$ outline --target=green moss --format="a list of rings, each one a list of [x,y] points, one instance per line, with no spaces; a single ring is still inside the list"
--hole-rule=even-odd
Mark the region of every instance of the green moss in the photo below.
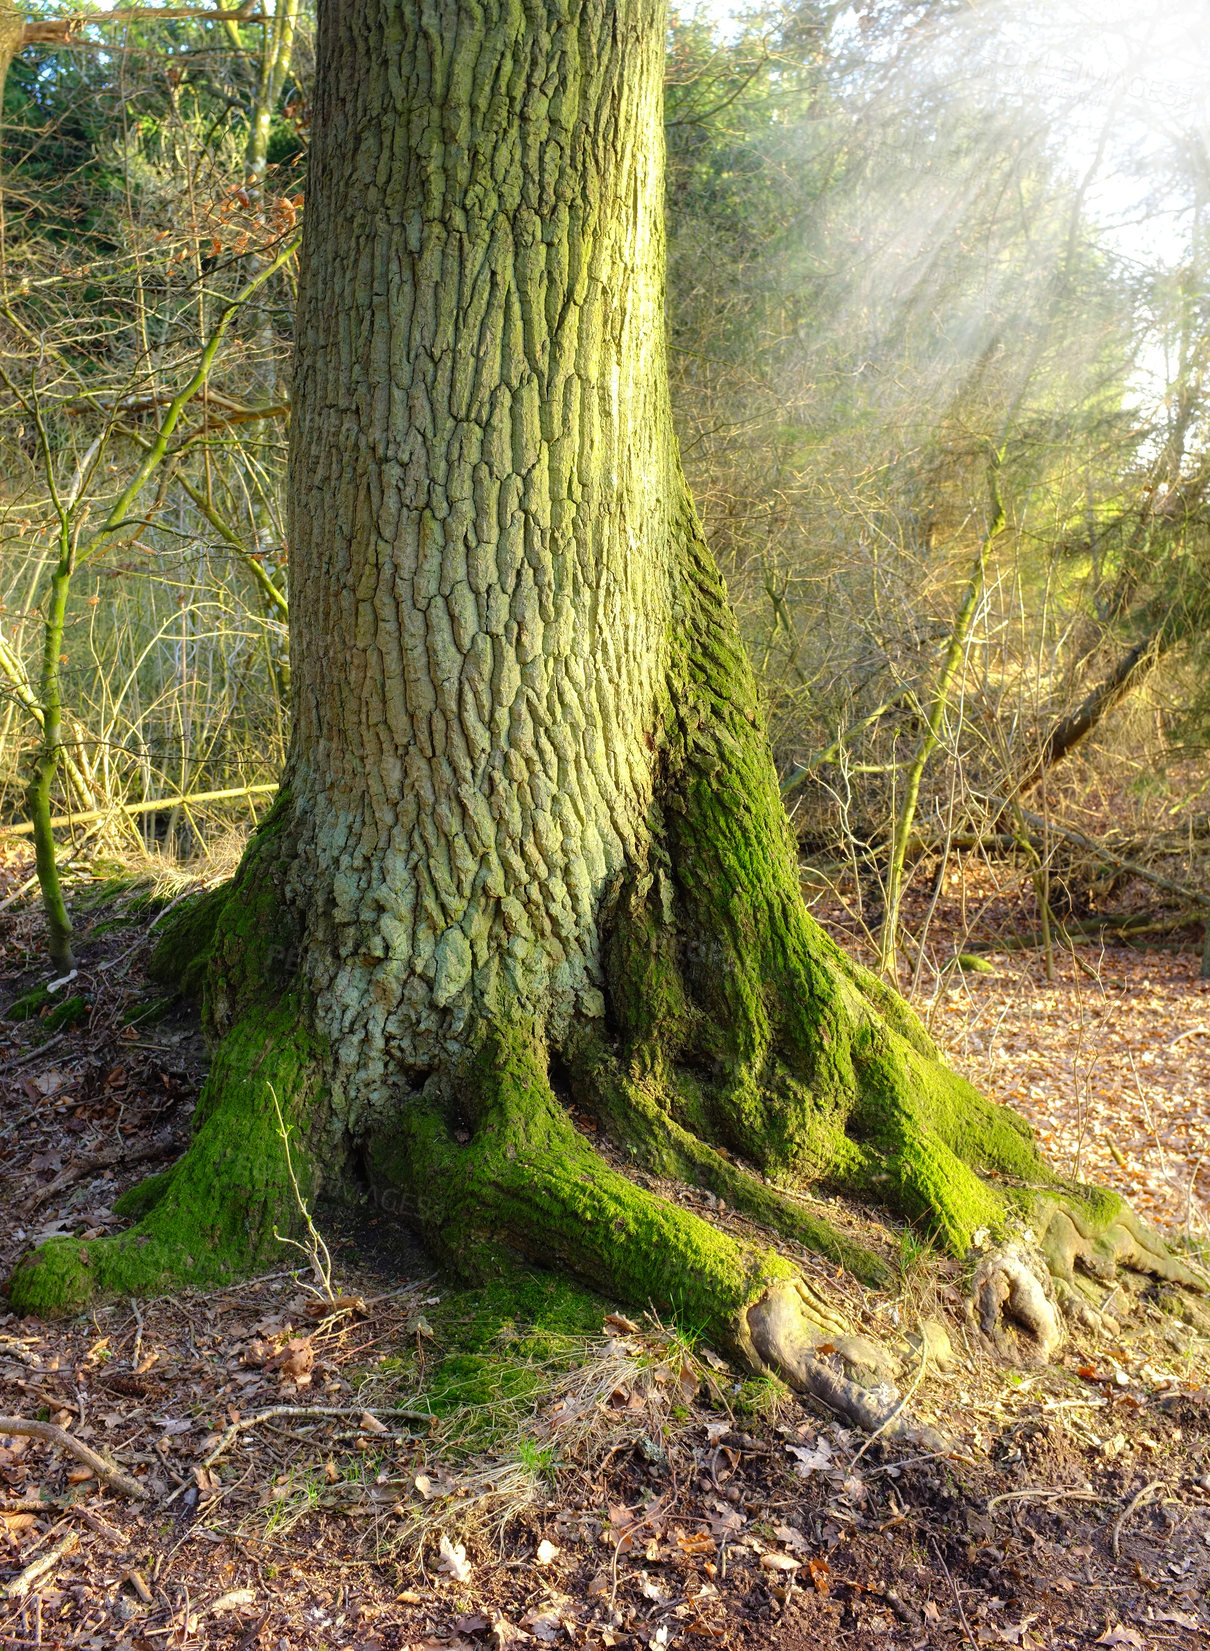
[[[76,995],[58,1004],[45,1015],[43,1025],[47,1034],[69,1028],[87,1019],[91,1007],[89,1002],[84,996]]]
[[[229,892],[227,885],[190,895],[169,913],[160,926],[159,937],[148,966],[148,975],[155,981],[176,987],[183,995],[196,999],[201,998],[214,946],[216,930],[225,913]]]
[[[296,999],[286,998],[270,1009],[245,1017],[221,1045],[201,1099],[194,1141],[177,1165],[128,1194],[130,1213],[141,1212],[136,1225],[118,1236],[90,1241],[59,1239],[44,1244],[20,1265],[8,1288],[14,1311],[46,1315],[76,1311],[95,1295],[153,1294],[169,1278],[204,1287],[281,1260],[284,1251],[273,1230],[296,1236],[302,1216],[291,1185],[273,1096],[289,1124],[314,1117],[318,1105],[319,1066]],[[320,1178],[303,1136],[292,1136],[293,1161],[304,1199],[312,1199]]]
[[[745,1332],[744,1311],[773,1279],[793,1276],[793,1268],[770,1251],[756,1251],[643,1189],[612,1169],[577,1135],[549,1087],[543,1055],[523,1032],[489,1027],[461,1097],[465,1142],[460,1142],[437,1104],[418,1104],[402,1112],[389,1133],[370,1142],[370,1176],[379,1186],[401,1189],[409,1212],[428,1244],[461,1274],[490,1283],[510,1274],[518,1256],[565,1272],[627,1303],[655,1306],[696,1326],[708,1327],[715,1341],[734,1346]]]
[[[541,1356],[556,1349],[559,1344],[599,1334],[608,1306],[604,1299],[556,1273],[518,1267],[498,1273],[479,1288],[448,1292],[431,1315],[437,1334],[449,1346],[468,1353],[484,1352],[505,1341]]]
[[[87,998],[79,994],[63,1000],[49,991],[44,982],[26,992],[10,1005],[5,1018],[16,1023],[42,1017],[42,1034],[47,1036],[75,1025],[87,1017],[91,1006]]]
[[[577,1099],[652,1170],[702,1185],[752,1217],[841,1261],[872,1283],[885,1280],[884,1266],[771,1186],[822,1182],[915,1220],[960,1255],[978,1227],[998,1228],[1028,1209],[1039,1187],[1058,1186],[1020,1117],[987,1101],[945,1065],[916,1015],[890,987],[842,953],[806,911],[756,689],[719,577],[686,507],[678,608],[669,635],[669,692],[662,719],[661,786],[648,825],[659,847],[637,866],[617,902],[606,952],[610,1006],[621,1041],[618,1079],[598,1052],[578,1088]],[[763,1181],[735,1159],[765,1173]]]
[[[150,1212],[167,1192],[174,1172],[172,1167],[146,1177],[118,1197],[113,1204],[113,1213],[124,1220],[137,1221]]]
[[[40,983],[12,1001],[4,1017],[11,1022],[20,1022],[37,1017],[47,1005],[54,1002],[54,995],[48,992],[45,983]]]

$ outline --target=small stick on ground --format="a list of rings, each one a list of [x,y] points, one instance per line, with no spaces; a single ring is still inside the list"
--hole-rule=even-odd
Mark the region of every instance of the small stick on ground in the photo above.
[[[65,1450],[91,1469],[103,1483],[131,1498],[144,1498],[149,1494],[144,1486],[64,1430],[52,1423],[0,1415],[0,1433],[34,1437],[56,1445]]]
[[[243,1431],[282,1417],[296,1418],[338,1416],[392,1416],[423,1422],[430,1427],[439,1419],[430,1412],[400,1407],[375,1408],[365,1407],[275,1406],[242,1418],[227,1428],[212,1451],[198,1465],[205,1470],[213,1465]],[[189,1485],[189,1480],[166,1498],[165,1506],[170,1503]]]
[[[947,1581],[967,1639],[971,1646],[978,1651],[978,1645],[963,1607],[959,1592],[946,1562],[935,1539],[930,1536],[930,1543]]]
[[[1112,1534],[1112,1549],[1115,1560],[1120,1559],[1120,1538],[1125,1524],[1130,1517],[1149,1497],[1154,1492],[1164,1487],[1167,1481],[1159,1480],[1150,1483],[1142,1488],[1133,1498],[1115,1522]]]
[[[8,1598],[17,1599],[26,1597],[38,1582],[52,1572],[61,1560],[76,1549],[81,1542],[77,1532],[72,1531],[62,1538],[55,1547],[25,1568],[5,1589]]]

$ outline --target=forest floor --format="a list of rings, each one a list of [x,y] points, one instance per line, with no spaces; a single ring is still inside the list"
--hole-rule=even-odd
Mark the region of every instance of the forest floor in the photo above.
[[[341,1300],[325,1309],[284,1250],[281,1272],[220,1290],[109,1304],[55,1324],[0,1316],[0,1411],[49,1421],[118,1461],[146,1493],[133,1499],[107,1488],[63,1446],[0,1432],[0,1645],[141,1651],[180,1646],[266,1651],[459,1651],[502,1646],[943,1647],[1203,1647],[1210,1627],[1210,1344],[1148,1306],[1107,1346],[1071,1341],[1057,1364],[1032,1374],[1003,1368],[976,1343],[962,1313],[962,1269],[902,1230],[827,1198],[820,1204],[895,1262],[898,1289],[873,1297],[806,1254],[798,1258],[868,1334],[908,1333],[926,1315],[945,1321],[955,1352],[949,1368],[928,1370],[913,1405],[952,1441],[943,1457],[872,1445],[770,1380],[740,1380],[712,1350],[649,1318],[634,1322],[551,1281],[471,1293],[439,1280],[388,1218],[322,1212]],[[1193,952],[1113,948],[1060,959],[1049,983],[1036,953],[992,954],[993,973],[945,972],[922,1007],[948,1053],[984,1088],[1028,1113],[1057,1163],[1119,1188],[1171,1235],[1205,1238],[1203,1161],[1210,1152],[1210,995]],[[151,912],[137,891],[79,882],[71,893],[82,935],[80,975],[57,998],[83,997],[86,1013],[0,1021],[0,1278],[41,1234],[106,1232],[117,1193],[181,1148],[206,1061],[195,1018],[144,982]],[[0,911],[0,1011],[40,980],[36,914],[24,902]],[[0,874],[0,898],[29,872],[15,859]],[[956,913],[940,910],[933,940],[960,929]],[[820,914],[843,934],[844,909]]]

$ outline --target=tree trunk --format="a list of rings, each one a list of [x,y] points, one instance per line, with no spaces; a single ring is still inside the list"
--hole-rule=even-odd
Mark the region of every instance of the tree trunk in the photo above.
[[[367,1183],[453,1268],[482,1277],[517,1257],[564,1268],[618,1297],[683,1315],[744,1358],[836,1399],[838,1378],[812,1351],[838,1324],[775,1241],[789,1237],[878,1282],[884,1264],[836,1231],[793,1190],[810,1182],[889,1205],[964,1252],[976,1230],[1030,1219],[1067,1281],[1076,1259],[1142,1255],[1143,1238],[1112,1196],[1062,1186],[1038,1156],[1026,1124],[946,1069],[912,1012],[871,974],[848,961],[807,914],[754,682],[720,578],[702,542],[675,451],[664,358],[661,110],[663,10],[656,0],[421,8],[395,0],[354,0],[322,9],[291,442],[292,746],[280,794],[230,889],[190,909],[163,948],[165,961],[206,976],[207,1015],[218,1044],[192,1149],[126,1205],[139,1223],[116,1240],[47,1245],[16,1277],[13,1299],[25,1309],[77,1303],[92,1289],[142,1291],[165,1270],[205,1280],[269,1260],[298,1220],[276,1114],[281,1104],[304,1197]],[[706,1188],[771,1232],[742,1240],[646,1189],[631,1166]],[[603,1132],[600,1148],[574,1126],[568,1099]],[[867,1401],[849,1397],[850,1414],[876,1422]]]

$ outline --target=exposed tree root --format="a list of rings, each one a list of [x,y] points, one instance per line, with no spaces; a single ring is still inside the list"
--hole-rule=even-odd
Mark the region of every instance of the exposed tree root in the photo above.
[[[1034,1265],[1018,1245],[1007,1245],[994,1249],[980,1261],[972,1281],[971,1306],[981,1332],[998,1352],[1019,1362],[1047,1364],[1063,1341],[1062,1320],[1046,1270]]]

